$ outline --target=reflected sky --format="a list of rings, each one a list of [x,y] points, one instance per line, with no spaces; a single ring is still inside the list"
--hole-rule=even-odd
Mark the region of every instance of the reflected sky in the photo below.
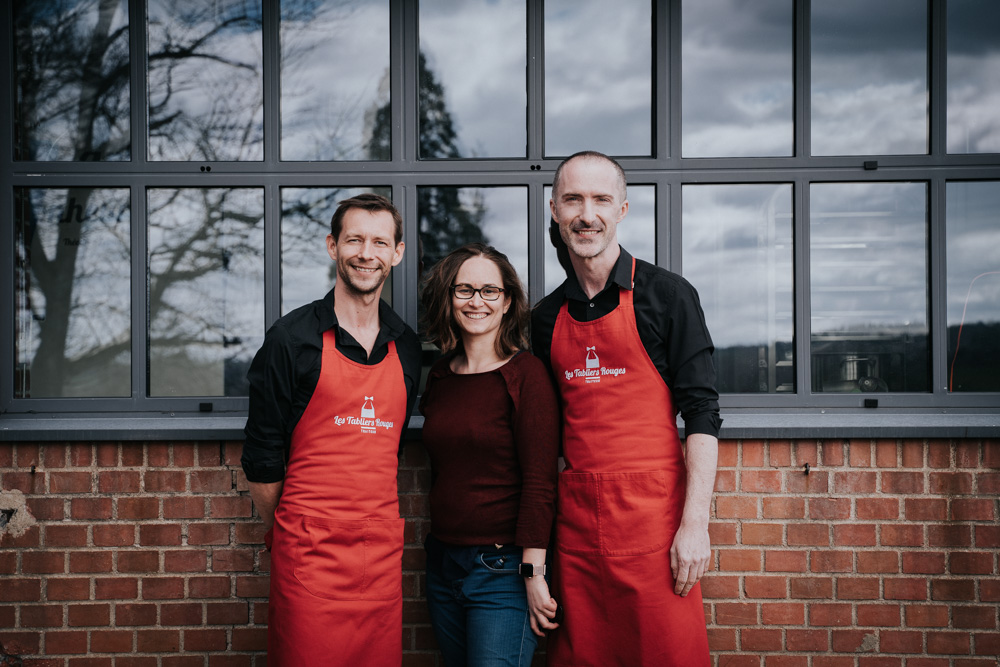
[[[683,157],[788,156],[793,150],[793,0],[756,0],[752,4],[741,0],[685,0],[682,5]]]
[[[652,150],[652,10],[650,0],[621,0],[612,6],[602,0],[549,0],[545,5],[545,156],[567,156],[580,150],[591,149],[611,155],[650,155]]]
[[[909,0],[839,0],[812,4],[811,42],[812,48],[811,131],[812,155],[923,154],[927,152],[928,132],[927,108],[928,104],[927,3]]]
[[[445,103],[454,123],[456,147],[462,157],[524,157],[526,153],[526,12],[524,0],[423,0],[419,7],[420,50],[427,58],[427,67],[444,89]]]
[[[947,144],[949,153],[975,153],[1000,152],[1000,76],[1000,4],[994,0],[950,0],[947,4],[947,42],[948,46],[947,65]]]
[[[1000,181],[983,182],[950,182],[947,186],[946,240],[947,246],[947,283],[948,287],[947,310],[948,326],[956,326],[963,322],[970,323],[1000,323],[1000,232],[997,215],[1000,210]]]
[[[378,109],[389,103],[389,4],[387,0],[364,0],[318,4],[313,0],[281,0],[281,160],[355,160],[376,159],[367,148],[376,123]]]

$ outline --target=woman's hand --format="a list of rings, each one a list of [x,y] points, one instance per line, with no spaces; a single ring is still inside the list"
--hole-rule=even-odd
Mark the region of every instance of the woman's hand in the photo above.
[[[538,575],[525,579],[528,605],[528,612],[532,630],[537,636],[545,636],[545,632],[560,627],[554,620],[558,606],[555,599],[550,596],[548,585],[543,575]]]

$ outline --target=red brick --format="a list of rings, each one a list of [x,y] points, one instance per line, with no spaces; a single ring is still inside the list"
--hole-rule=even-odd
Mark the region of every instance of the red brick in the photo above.
[[[859,626],[888,627],[899,627],[901,624],[901,613],[900,606],[895,604],[886,604],[879,603],[875,604],[861,604],[857,605],[857,622]]]
[[[768,443],[768,462],[771,467],[787,467],[791,466],[792,456],[791,443],[787,441],[772,441]]]
[[[983,466],[987,468],[1000,468],[1000,441],[996,440],[983,440]]]
[[[233,489],[232,473],[228,470],[195,470],[190,473],[190,478],[191,492],[203,494],[218,493],[230,493]]]
[[[111,613],[111,609],[110,605],[106,603],[100,604],[73,604],[68,606],[68,625],[74,627],[102,627],[110,625]]]
[[[787,530],[787,542],[789,546],[829,546],[830,540],[829,527],[823,524],[789,524]]]
[[[231,572],[242,571],[247,572],[253,570],[253,551],[248,549],[214,549],[212,555],[212,569],[216,572]]]
[[[949,622],[949,616],[948,607],[944,605],[907,605],[905,608],[905,615],[906,625],[911,628],[922,627],[937,627],[935,628],[947,627]]]
[[[47,498],[34,496],[26,499],[26,504],[32,516],[38,521],[59,521],[63,520],[65,516],[64,505],[64,499],[60,498]]]
[[[195,626],[203,624],[203,607],[201,603],[178,603],[176,604],[162,604],[160,615],[161,624],[165,626]]]
[[[781,551],[769,550],[764,553],[765,564],[764,569],[767,572],[805,572],[807,568],[807,552],[803,551]]]
[[[787,581],[784,577],[766,576],[746,576],[744,582],[744,589],[747,598],[761,598],[778,599],[787,597]]]
[[[761,571],[761,551],[752,549],[719,549],[719,566],[721,571],[751,571],[756,572]]]
[[[136,467],[144,465],[145,447],[126,443],[121,447],[121,465],[127,467]]]
[[[881,528],[880,542],[882,546],[905,546],[920,547],[924,545],[924,539],[923,526],[919,524],[883,524]]]
[[[844,600],[877,600],[880,596],[880,591],[879,580],[875,578],[841,577],[837,579],[837,598]]]
[[[831,637],[832,651],[840,653],[854,653],[866,650],[866,642],[875,643],[876,636],[874,634],[864,630],[832,630]],[[845,658],[851,661],[849,667],[854,667],[853,659]],[[815,661],[813,667],[818,667]]]
[[[702,594],[705,599],[734,599],[739,598],[740,592],[739,577],[735,576],[727,576],[716,574],[708,574],[701,581],[701,586]],[[240,593],[239,581],[247,577],[239,577],[237,587],[237,595],[240,597],[266,597],[269,592],[266,588],[262,591],[257,591],[258,593],[263,592],[263,596],[259,595],[246,595]]]
[[[918,494],[924,492],[925,480],[924,472],[897,472],[885,471],[881,473],[881,481],[883,493],[901,494]]]
[[[875,444],[876,450],[876,466],[880,468],[895,468],[898,464],[898,451],[897,444],[893,441],[880,441]]]
[[[152,603],[119,603],[115,605],[115,612],[116,624],[118,627],[139,626],[151,626],[157,624],[157,605]]]
[[[754,470],[743,470],[740,475],[741,490],[745,492],[754,493],[777,493],[781,491],[781,473],[777,471],[763,470],[758,471]]]
[[[248,603],[244,602],[223,602],[213,603],[209,602],[206,606],[206,623],[211,625],[247,624],[249,615]]]
[[[974,527],[975,539],[975,546],[979,548],[990,549],[1000,549],[1000,526],[989,525],[991,526],[978,525]]]
[[[931,473],[929,476],[929,492],[934,494],[951,495],[966,495],[972,493],[973,479],[973,475],[969,473],[946,472],[948,473]]]
[[[169,630],[139,630],[137,633],[137,650],[144,653],[176,653],[180,648],[180,635],[179,631]]]
[[[903,572],[909,574],[940,574],[945,572],[945,554],[942,552],[916,552],[908,551],[903,553]]]
[[[974,581],[970,579],[936,579],[931,582],[932,599],[936,600],[975,601],[975,588]]]
[[[907,498],[904,502],[905,514],[907,520],[914,521],[942,521],[947,520],[947,502],[943,499],[911,498]]]
[[[758,513],[757,506],[757,498],[753,496],[720,496],[716,498],[716,517],[720,519],[744,518],[757,518]]]
[[[928,443],[928,465],[932,468],[947,468],[951,466],[951,446],[949,442],[945,441],[933,441]]]
[[[132,498],[119,498],[117,504],[118,518],[124,520],[142,520],[157,519],[159,514],[159,500],[154,497],[136,497]]]
[[[61,574],[66,572],[66,556],[65,552],[57,551],[43,551],[33,553],[22,557],[22,572],[26,574]]]
[[[193,546],[196,545],[226,545],[230,544],[229,524],[200,523],[188,525],[188,544]]]
[[[260,545],[264,543],[264,538],[266,531],[262,522],[255,521],[248,523],[239,523],[235,524],[236,544]],[[407,530],[404,536],[407,543],[422,542],[415,537],[416,526],[415,522],[407,522],[406,526]]]
[[[197,599],[212,598],[227,598],[231,596],[231,578],[228,576],[205,576],[201,577],[193,577],[189,579],[189,597]]]
[[[793,519],[804,518],[805,514],[805,502],[803,498],[793,497],[765,497],[763,500],[763,518],[768,519]]]
[[[21,655],[24,656],[37,655],[40,650],[41,632],[16,632],[11,631],[0,634],[0,644],[2,644],[4,652],[10,655],[15,656]],[[36,663],[30,660],[23,664],[33,667]]]
[[[138,595],[138,579],[131,577],[125,577],[119,576],[108,578],[100,578],[95,580],[95,599],[124,600],[135,599]]]
[[[764,445],[763,441],[757,440],[744,440],[741,445],[742,463],[742,468],[761,467],[764,465]]]
[[[727,440],[720,440],[718,446],[718,451],[717,466],[720,468],[735,468],[738,464],[738,459],[739,447],[737,441]],[[415,467],[421,467],[419,464]]]
[[[83,654],[87,653],[87,631],[50,631],[44,633],[46,653],[50,655],[67,654]]]
[[[853,552],[849,551],[834,551],[824,550],[812,552],[810,566],[811,571],[815,573],[850,572],[853,570]]]
[[[170,464],[170,454],[171,446],[166,443],[155,443],[147,446],[147,465],[150,467],[168,467]]]
[[[710,544],[714,546],[737,545],[737,527],[735,523],[730,523],[710,522],[709,527]]]
[[[139,543],[144,546],[179,546],[182,542],[182,530],[180,524],[144,524],[140,526],[140,538]]]
[[[46,493],[46,481],[47,475],[43,472],[36,473],[22,472],[8,472],[3,474],[3,483],[5,490],[18,490],[27,495],[39,495]]]
[[[979,443],[972,441],[960,441],[955,448],[956,454],[956,465],[960,468],[975,468],[979,467],[980,451]]]
[[[75,498],[71,500],[71,507],[70,514],[73,519],[92,520],[108,520],[112,518],[112,498]]]
[[[249,517],[253,516],[253,506],[250,496],[231,496],[231,497],[210,498],[210,516],[217,518],[242,517]]]
[[[267,647],[267,630],[264,628],[234,628],[233,633],[233,649],[237,651],[264,651]]]
[[[964,498],[951,500],[951,519],[961,521],[993,521],[995,517],[995,501],[991,498]]]
[[[227,639],[225,630],[207,629],[186,629],[183,631],[184,647],[185,651],[197,651],[201,652],[216,651],[225,651],[227,647]]]
[[[900,504],[898,500],[891,498],[858,498],[856,504],[857,518],[861,520],[885,520],[898,519],[900,516]]]
[[[159,569],[159,553],[156,551],[121,551],[118,556],[118,571],[124,573],[157,572]]]
[[[194,444],[184,443],[174,443],[173,448],[173,467],[190,467],[194,466],[195,458]]]
[[[130,546],[134,544],[135,540],[135,529],[133,525],[129,524],[100,524],[93,527],[93,541],[95,546],[104,546],[115,547]]]
[[[186,473],[180,471],[162,470],[147,470],[143,475],[145,491],[148,493],[180,493],[186,491]]]
[[[184,550],[180,551],[164,551],[164,570],[167,572],[203,572],[207,570],[207,553],[203,550]]]
[[[51,601],[58,600],[86,600],[90,598],[90,580],[85,578],[49,578],[46,583],[46,591],[47,599]]]
[[[264,598],[268,597],[269,591],[269,577],[263,576],[252,576],[238,576],[236,582],[236,596],[240,598]],[[732,587],[725,590],[735,593],[724,597],[738,597],[739,592],[738,583],[738,577],[726,577],[715,575],[709,575],[702,579],[702,592],[705,596],[705,590],[706,582],[712,579],[723,579],[732,580]]]
[[[121,494],[138,493],[140,490],[140,476],[138,472],[132,471],[123,471],[118,470],[98,473],[98,489],[101,494]]]
[[[780,524],[766,524],[744,523],[742,529],[742,543],[745,545],[779,545],[782,541],[782,532],[783,526]]]
[[[839,467],[844,465],[846,461],[845,453],[846,447],[846,443],[842,442],[822,442],[822,465],[828,467]],[[816,460],[810,463],[814,466],[819,465]],[[806,461],[799,461],[800,466]]]
[[[884,653],[903,653],[916,654],[923,653],[923,639],[924,633],[917,631],[882,631],[880,634],[880,651]]]
[[[841,524],[834,525],[833,534],[833,544],[836,546],[874,546],[876,543],[876,526],[873,524]]]
[[[927,599],[927,579],[895,578],[886,578],[884,582],[884,598],[887,600],[923,600]]]
[[[761,606],[762,623],[767,626],[780,625],[803,625],[805,622],[805,605],[801,603],[763,603]]]
[[[48,525],[44,526],[44,535],[43,539],[45,547],[83,547],[87,545],[87,526],[71,524],[69,525]]]
[[[974,635],[975,641],[975,655],[1000,656],[1000,633],[977,633]],[[993,664],[987,667],[995,667]]]
[[[21,627],[26,628],[63,627],[64,607],[60,605],[48,604],[50,605],[23,605],[21,608]]]
[[[952,552],[949,557],[950,572],[954,574],[982,574],[986,575],[993,574],[994,570],[994,557],[992,553],[984,552]]]
[[[928,525],[928,546],[965,547],[972,547],[972,527],[967,525],[941,524],[943,525]]]
[[[42,467],[52,469],[54,468],[59,469],[64,468],[66,464],[66,445],[63,443],[49,443],[42,446]]]
[[[805,474],[801,469],[785,471],[784,475],[786,492],[796,494],[824,494],[829,493],[830,477],[827,472],[813,469],[809,474]]]
[[[132,631],[120,630],[102,630],[100,631],[91,631],[91,651],[98,653],[126,653],[133,651],[133,635]]]
[[[118,445],[115,443],[98,443],[96,446],[96,464],[100,467],[114,467],[118,466]]]
[[[974,629],[982,629],[995,630],[997,627],[997,609],[993,606],[952,606],[952,612],[953,624],[955,628]]]
[[[707,634],[708,634],[709,649],[711,653],[716,653],[722,651],[735,651],[737,647],[736,636],[737,630],[730,628],[708,628]],[[404,640],[404,647],[406,645]]]
[[[849,462],[851,467],[870,467],[872,459],[871,441],[867,440],[851,440],[849,447]]]
[[[987,495],[1000,495],[1000,473],[980,473],[976,475],[976,485],[980,494]]]
[[[730,625],[745,626],[757,624],[757,604],[747,603],[731,602],[733,603],[720,603],[716,604],[716,623],[719,625]]]
[[[831,599],[833,596],[833,582],[831,578],[827,577],[812,577],[806,578],[790,578],[790,597],[793,599]]]
[[[734,492],[737,490],[736,475],[736,471],[732,470],[718,470],[716,476],[714,491],[720,493]],[[406,515],[414,515],[415,513],[411,512]]]
[[[1000,602],[1000,579],[993,578],[991,579],[985,579],[980,582],[980,599],[984,602]]]
[[[971,637],[969,633],[963,632],[927,632],[927,652],[930,654],[947,654],[951,655],[960,654],[971,654]]]
[[[0,533],[0,550],[15,549],[24,549],[37,548],[40,544],[40,534],[39,527],[37,525],[29,527],[21,536],[15,538],[9,533]]]
[[[902,467],[907,468],[920,468],[924,467],[924,445],[922,441],[904,441],[901,443],[902,457]]]
[[[780,651],[782,647],[782,631],[778,629],[745,628],[740,630],[741,647],[743,651]]]
[[[852,624],[852,608],[850,604],[811,604],[809,607],[809,622],[810,626],[848,626]]]
[[[147,600],[174,599],[180,599],[184,597],[184,580],[179,577],[148,577],[143,579],[143,598]]]
[[[824,521],[827,520],[844,520],[850,518],[851,502],[849,498],[809,498],[809,519]]]
[[[205,516],[205,500],[203,497],[189,496],[181,496],[179,497],[168,497],[163,499],[163,514],[165,519],[194,518],[201,518]]]
[[[786,650],[791,651],[825,651],[829,649],[829,632],[824,629],[808,628],[810,629],[788,629],[786,632]]]

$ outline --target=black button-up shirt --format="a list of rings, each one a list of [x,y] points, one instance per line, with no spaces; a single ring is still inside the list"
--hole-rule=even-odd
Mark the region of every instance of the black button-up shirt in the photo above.
[[[248,371],[249,389],[249,414],[245,430],[246,437],[241,463],[249,481],[266,483],[282,481],[293,430],[307,407],[319,380],[322,358],[323,332],[334,329],[337,350],[356,363],[375,365],[385,359],[390,341],[394,341],[403,371],[407,395],[406,419],[400,433],[402,438],[415,402],[421,369],[421,348],[416,335],[384,301],[379,304],[380,330],[370,355],[350,334],[339,326],[334,309],[334,294],[332,289],[324,298],[296,309],[279,319],[269,330]]]
[[[712,355],[714,348],[696,290],[683,277],[641,260],[636,260],[634,288],[631,279],[632,256],[623,249],[604,289],[592,299],[588,298],[572,271],[566,281],[541,301],[532,312],[532,350],[551,369],[551,344],[556,319],[562,303],[568,300],[568,314],[576,321],[592,321],[611,313],[619,304],[619,287],[632,291],[637,329],[644,348],[671,391],[676,407],[684,418],[685,434],[702,433],[718,437],[722,420],[719,413],[718,395],[715,385],[716,376]]]

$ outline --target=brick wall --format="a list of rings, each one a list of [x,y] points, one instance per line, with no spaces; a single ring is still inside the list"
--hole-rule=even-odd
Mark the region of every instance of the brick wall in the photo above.
[[[723,441],[712,527],[715,570],[703,583],[713,659],[717,667],[997,667],[1000,650],[1000,579],[996,554],[1000,545],[1000,441],[851,441]],[[239,465],[240,443],[0,443],[0,491],[19,490],[35,523],[18,538],[5,531],[0,544],[0,665],[219,666],[264,664],[268,559]],[[427,530],[428,460],[418,442],[406,446],[399,475],[401,513],[408,519],[404,560],[404,665],[435,667],[438,661],[422,597],[422,540]]]

